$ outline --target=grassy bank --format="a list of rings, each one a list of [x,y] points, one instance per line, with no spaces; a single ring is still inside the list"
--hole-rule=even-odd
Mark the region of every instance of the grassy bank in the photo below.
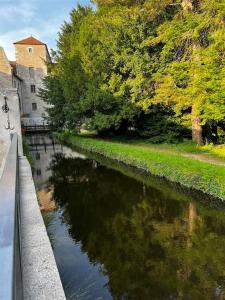
[[[208,163],[179,155],[179,149],[173,152],[169,151],[157,151],[157,147],[145,147],[132,143],[122,143],[115,141],[107,141],[94,138],[90,138],[70,135],[62,135],[59,137],[70,145],[78,147],[104,156],[147,171],[154,175],[164,177],[170,181],[179,183],[187,187],[196,189],[218,198],[225,200],[225,167]]]
[[[154,144],[150,142],[146,139],[137,139],[133,138],[133,139],[121,137],[114,137],[111,141],[119,142],[122,143],[126,143],[138,146],[151,148],[156,150],[163,151],[175,152],[178,154],[186,153],[203,155],[209,158],[212,158],[217,159],[224,162],[225,164],[225,144],[219,145],[208,144],[204,145],[198,145],[189,140],[189,141],[182,142],[177,144],[170,144],[166,143],[158,144]]]

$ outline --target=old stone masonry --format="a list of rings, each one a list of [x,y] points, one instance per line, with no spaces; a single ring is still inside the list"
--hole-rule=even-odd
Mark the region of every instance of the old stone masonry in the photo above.
[[[42,80],[47,74],[47,64],[50,60],[48,49],[46,44],[31,36],[15,43],[16,61],[9,61],[2,47],[0,47],[0,222],[0,299],[46,300],[50,299],[65,300],[65,296],[52,249],[39,207],[35,187],[33,180],[31,167],[26,157],[23,153],[21,128],[24,126],[32,128],[36,128],[45,122],[45,104],[38,95],[38,91],[42,86]]]
[[[0,107],[1,111],[0,126],[0,144],[1,152],[5,152],[9,141],[9,130],[6,130],[8,123],[8,117],[10,120],[11,132],[16,131],[20,136],[21,130],[21,124],[30,126],[43,124],[46,115],[45,108],[46,104],[38,96],[38,91],[42,86],[42,80],[47,74],[47,65],[50,61],[50,57],[47,45],[31,36],[27,38],[14,43],[16,61],[9,61],[2,47],[0,47]],[[6,98],[9,109],[9,114],[2,112],[2,107],[5,103]]]

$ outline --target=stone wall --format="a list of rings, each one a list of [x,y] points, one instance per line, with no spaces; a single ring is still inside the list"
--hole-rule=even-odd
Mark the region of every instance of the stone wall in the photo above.
[[[10,133],[18,132],[19,138],[19,153],[22,154],[22,146],[21,131],[20,112],[19,97],[17,88],[12,88],[12,82],[13,78],[11,65],[8,60],[2,47],[0,47],[0,138],[1,152],[4,156],[8,150],[10,142]],[[5,103],[4,96],[7,96],[7,101],[9,108],[9,117],[12,129],[13,130],[7,130],[8,123],[7,122],[7,118],[8,114],[2,111],[2,107]]]
[[[23,103],[22,101],[23,97],[23,82],[19,77],[14,74],[13,73],[12,80],[12,87],[17,89],[19,99],[20,111],[21,113],[23,110],[23,105],[22,107]]]
[[[13,70],[8,60],[2,47],[0,47],[0,115],[1,113],[0,122],[0,138],[1,152],[6,152],[10,142],[10,133],[17,132],[19,136],[20,143],[19,148],[20,153],[22,153],[21,128],[21,116],[25,125],[42,124],[43,118],[46,114],[45,109],[46,105],[38,95],[38,91],[42,86],[42,80],[47,74],[47,70],[46,61],[50,60],[46,45],[33,45],[15,44],[16,56],[16,62],[12,62],[14,68]],[[7,95],[9,110],[9,117],[12,129],[13,130],[7,130],[7,114],[2,112],[2,107],[4,103],[4,95]],[[31,92],[31,85],[35,85],[35,92]],[[36,111],[32,105],[34,103],[35,103],[37,107]]]
[[[0,48],[0,93],[4,93],[4,90],[12,87],[12,72],[10,64],[6,56],[3,48],[1,46]]]
[[[21,228],[21,244],[22,268],[23,276],[24,300],[66,300],[65,296],[60,278],[52,249],[41,214],[38,203],[30,165],[26,158],[27,157],[20,157],[19,161],[20,195]]]
[[[30,119],[29,125],[39,122],[38,120],[42,119],[46,115],[45,108],[46,104],[38,96],[38,91],[42,86],[42,80],[47,74],[47,68],[46,64],[47,56],[47,49],[45,45],[26,45],[16,44],[16,67],[18,76],[23,79],[23,87],[22,94],[23,92],[22,103],[22,117],[25,117],[26,122]],[[32,103],[36,103],[38,109],[34,110],[32,106]],[[31,92],[31,85],[35,85],[35,92]],[[32,49],[30,53],[28,50]]]
[[[1,151],[4,154],[6,154],[8,150],[10,143],[10,133],[12,133],[17,132],[17,133],[19,137],[19,153],[21,156],[23,152],[22,149],[21,126],[20,117],[19,99],[18,96],[17,89],[13,88],[9,89],[8,88],[6,92],[8,107],[9,105],[9,115],[10,123],[12,130],[8,130],[6,129],[8,125],[7,120],[8,113],[3,113],[2,108],[2,107],[4,103],[4,99],[3,95],[0,95],[0,110],[1,108],[0,115],[1,113],[0,122],[0,143],[2,148]]]

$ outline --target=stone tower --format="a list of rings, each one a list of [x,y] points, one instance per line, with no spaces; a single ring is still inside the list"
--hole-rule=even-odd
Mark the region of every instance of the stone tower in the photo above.
[[[46,62],[50,62],[50,58],[47,46],[46,44],[42,42],[31,36],[27,38],[14,43],[15,47],[16,59],[16,74],[22,79],[23,83],[22,97],[21,110],[21,120],[24,125],[42,124],[44,122],[44,118],[46,114],[45,109],[46,104],[38,96],[38,91],[42,86],[42,80],[47,74],[47,69]]]

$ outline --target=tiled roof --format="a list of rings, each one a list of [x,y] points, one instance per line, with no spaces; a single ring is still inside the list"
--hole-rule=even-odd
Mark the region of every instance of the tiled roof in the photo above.
[[[14,74],[16,74],[16,61],[9,61],[10,64],[12,69],[13,69]]]
[[[16,61],[9,61],[10,64],[13,68],[16,64]]]
[[[13,43],[15,44],[30,45],[46,45],[46,44],[42,42],[31,36],[27,38],[16,42]]]
[[[13,75],[19,79],[20,81],[24,81],[17,75],[16,65],[16,61],[9,61],[10,64],[12,69]]]

